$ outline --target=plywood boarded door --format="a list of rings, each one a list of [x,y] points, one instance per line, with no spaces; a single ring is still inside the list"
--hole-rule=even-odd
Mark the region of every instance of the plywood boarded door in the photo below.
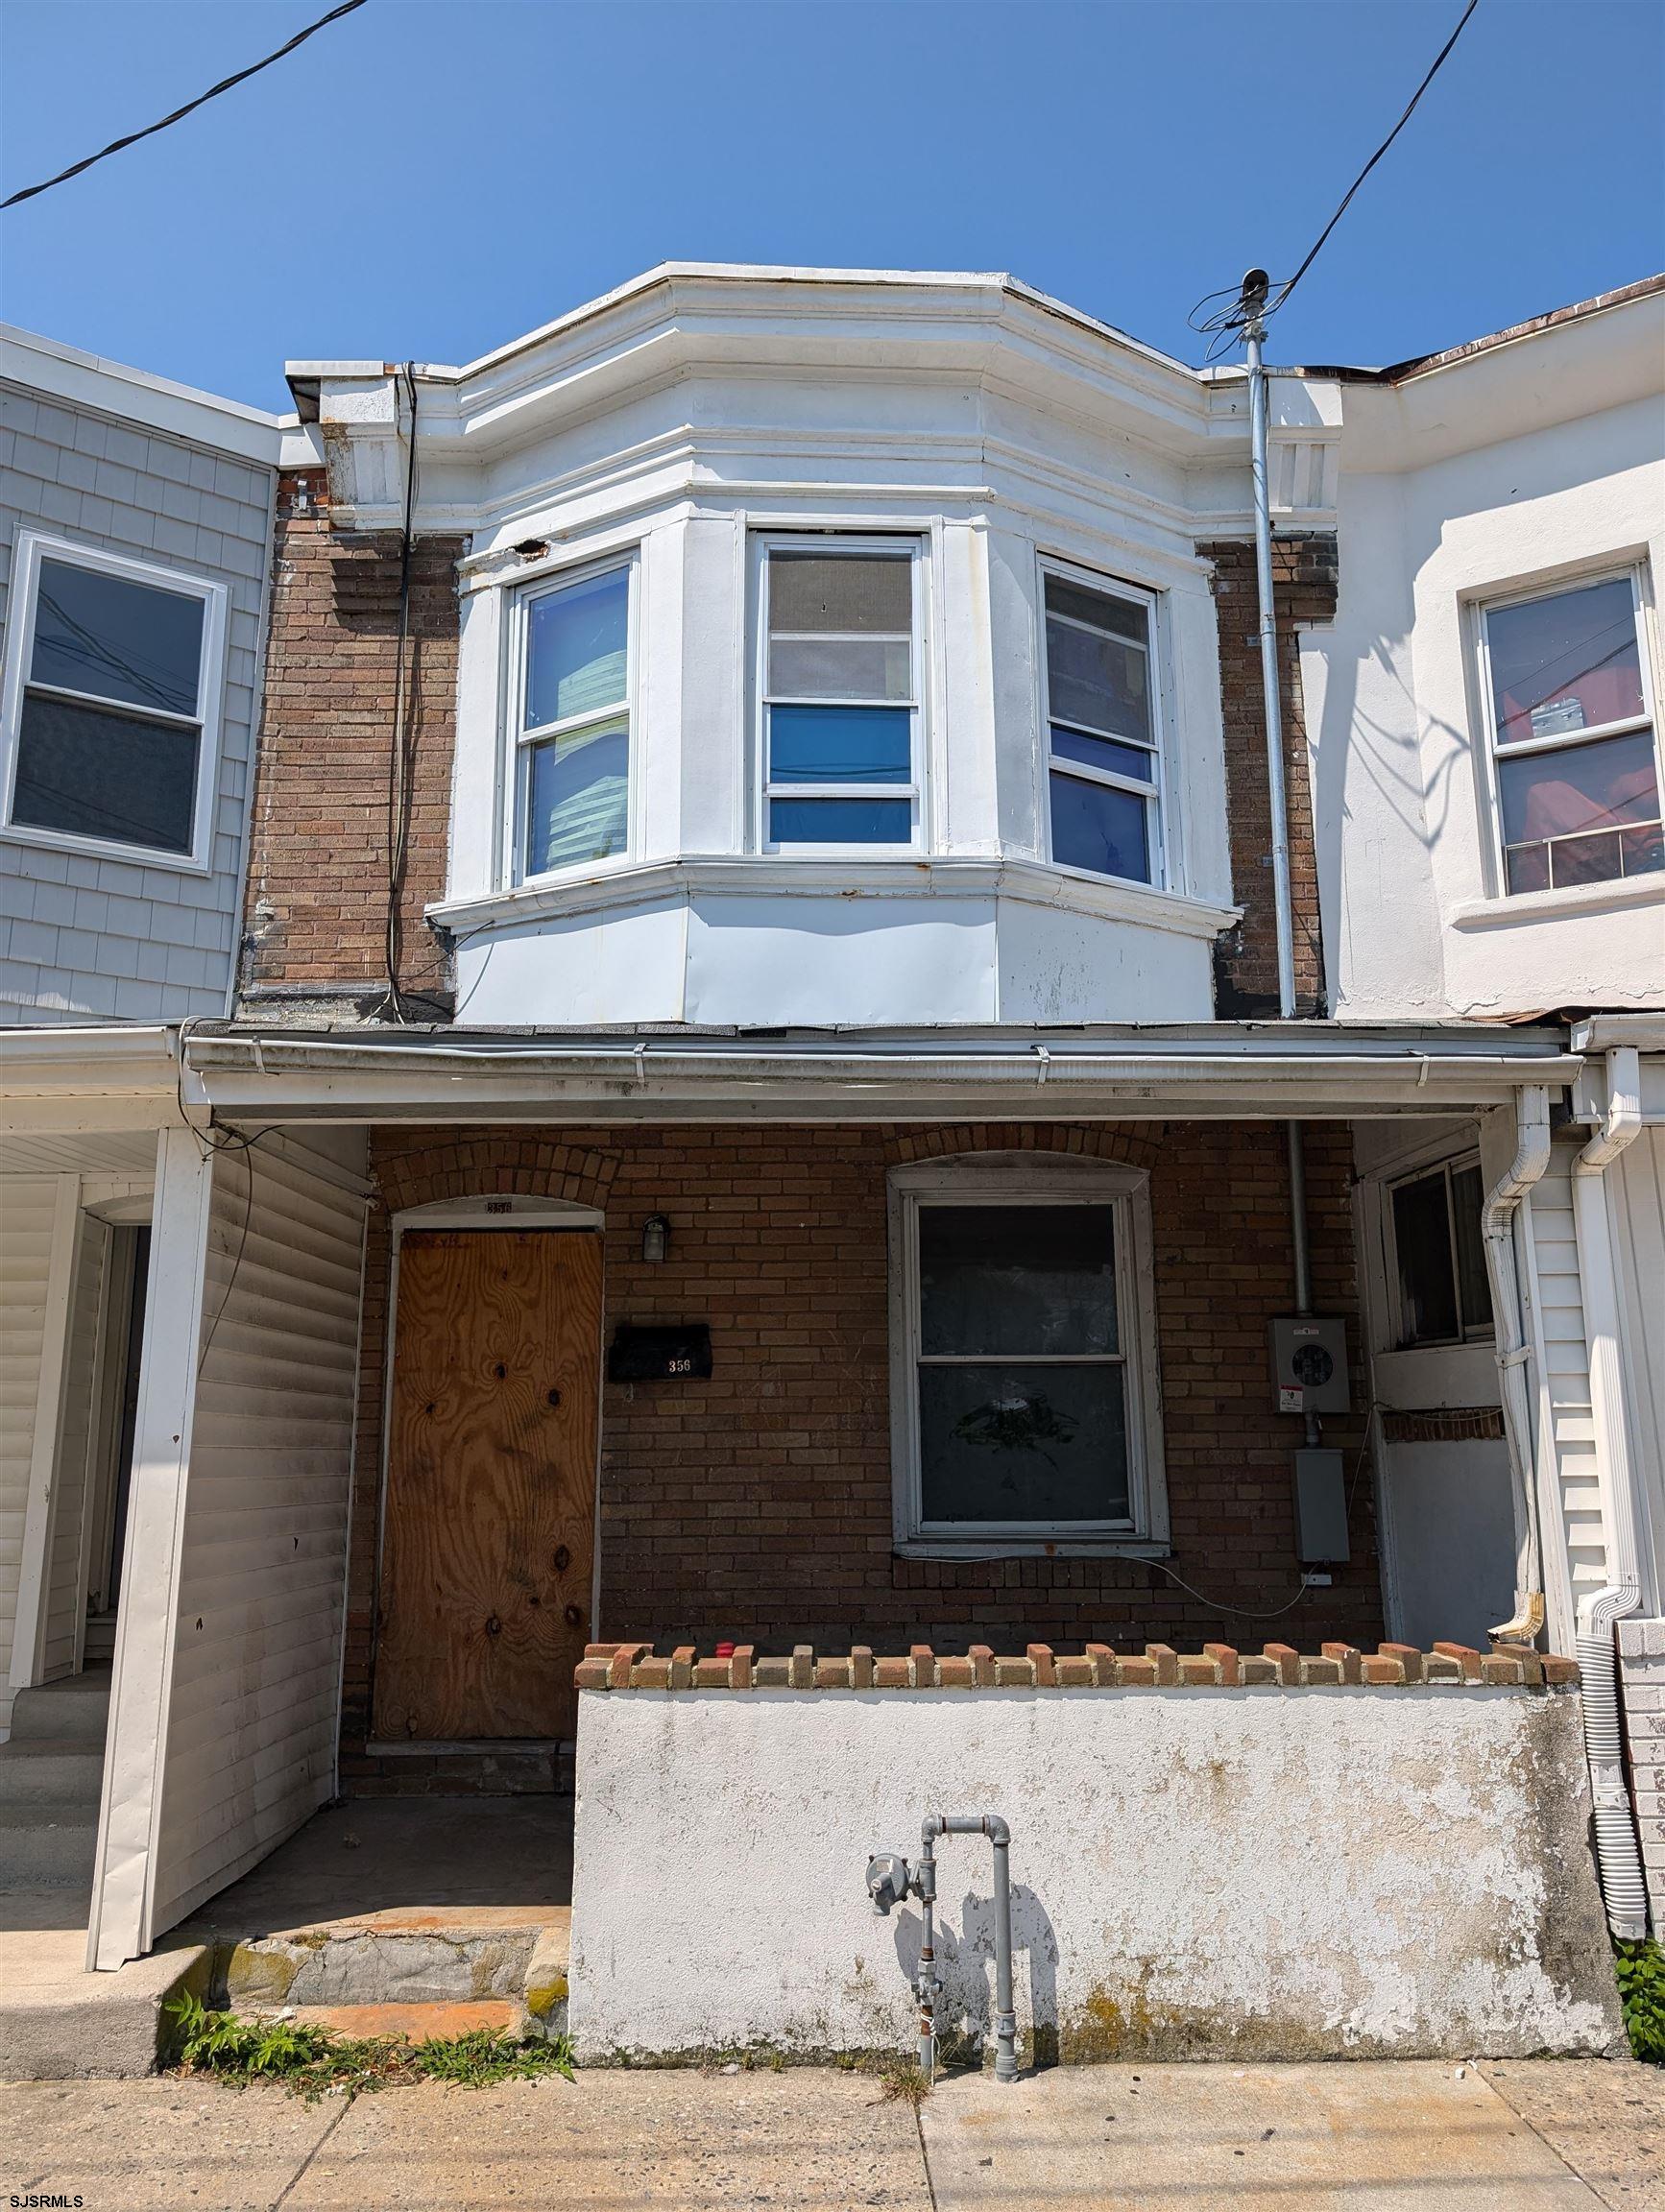
[[[601,1244],[596,1235],[558,1231],[409,1232],[400,1244],[374,1689],[374,1735],[385,1742],[570,1738],[575,1722],[574,1669],[589,1634],[599,1385]]]

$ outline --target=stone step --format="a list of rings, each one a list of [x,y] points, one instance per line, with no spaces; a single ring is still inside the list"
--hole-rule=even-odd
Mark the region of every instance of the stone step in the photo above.
[[[484,2015],[472,2025],[524,2026],[552,2036],[566,2029],[570,1915],[514,1923],[506,1915],[471,1927],[466,1913],[412,1915],[426,1925],[346,1923],[221,1944],[215,1967],[216,2001],[230,2010],[267,2016],[278,2009],[301,2016],[384,2015],[384,2027],[342,2030],[351,2033],[404,2032],[390,2015],[415,2008],[447,2011],[484,2005],[497,2008],[490,2021]]]
[[[0,1744],[0,1804],[31,1802],[44,1798],[86,1806],[96,1817],[102,1781],[103,1750],[76,1739],[26,1738]]]
[[[46,1684],[18,1690],[13,1703],[11,1722],[12,1740],[73,1740],[102,1748],[107,1735],[111,1677],[109,1670],[100,1667]]]
[[[517,2032],[524,2027],[523,2008],[506,1999],[465,2002],[394,2003],[373,2005],[300,2007],[283,2008],[283,2018],[320,2027],[342,2037],[360,2038],[402,2036],[414,2044],[430,2039],[450,2039],[481,2031]]]
[[[94,1866],[98,1807],[43,1798],[15,1804],[0,1803],[0,1892],[15,1889],[47,1889],[90,1888]]]

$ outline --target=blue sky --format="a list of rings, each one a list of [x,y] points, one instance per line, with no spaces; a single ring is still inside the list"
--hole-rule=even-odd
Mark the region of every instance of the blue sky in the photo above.
[[[165,133],[0,219],[0,318],[258,405],[287,406],[282,360],[320,355],[465,361],[666,258],[1007,270],[1185,358],[1201,358],[1185,318],[1197,297],[1262,262],[1277,276],[1292,268],[1456,22],[1460,0],[1156,0],[962,5],[956,0],[771,0],[761,6],[644,0],[374,0],[280,64]],[[1281,360],[1380,362],[1455,343],[1665,267],[1665,12],[1651,0],[1484,0],[1449,62],[1281,318],[1270,352]],[[0,197],[149,121],[270,49],[323,11],[324,0],[0,0]]]

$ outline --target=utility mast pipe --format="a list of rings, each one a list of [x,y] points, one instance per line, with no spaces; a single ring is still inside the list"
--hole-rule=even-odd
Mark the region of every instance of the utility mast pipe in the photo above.
[[[1283,733],[1275,616],[1269,496],[1267,380],[1263,358],[1264,325],[1257,306],[1264,306],[1266,279],[1258,270],[1244,278],[1243,301],[1251,310],[1244,325],[1249,383],[1251,451],[1260,637],[1265,711],[1280,1015],[1287,1020],[1295,1013],[1292,917]]]

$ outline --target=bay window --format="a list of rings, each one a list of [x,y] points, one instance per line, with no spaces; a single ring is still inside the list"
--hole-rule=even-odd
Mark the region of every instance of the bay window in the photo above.
[[[632,703],[634,558],[530,589],[519,602],[519,668],[514,722],[518,834],[517,874],[522,880],[580,868],[627,853],[629,848]]]
[[[1044,573],[1045,660],[1045,716],[1048,739],[1051,860],[1098,875],[1153,885],[1162,883],[1160,731],[1155,680],[1152,597],[1125,587],[1095,586],[1050,569]]]
[[[760,684],[764,848],[913,847],[920,833],[920,663],[918,548],[914,541],[821,538],[804,541],[771,541],[764,546],[760,588],[762,649]]]
[[[1506,896],[1630,878],[1665,871],[1658,753],[1639,574],[1627,572],[1483,607],[1484,695],[1502,854],[1502,888]]]

